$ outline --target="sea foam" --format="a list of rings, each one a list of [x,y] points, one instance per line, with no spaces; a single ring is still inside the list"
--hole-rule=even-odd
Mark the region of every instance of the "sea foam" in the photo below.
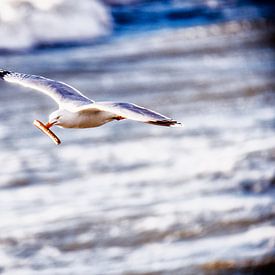
[[[108,34],[112,28],[112,21],[107,6],[101,2],[96,0],[92,1],[86,0],[78,1],[77,6],[73,0],[52,0],[48,1],[30,0],[2,0],[0,6],[0,49],[5,50],[13,50],[26,49],[41,45],[48,45],[67,42],[76,42],[81,40],[90,39]]]

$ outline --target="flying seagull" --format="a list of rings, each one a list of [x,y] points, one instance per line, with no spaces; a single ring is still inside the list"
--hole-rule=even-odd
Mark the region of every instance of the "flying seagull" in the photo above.
[[[46,125],[47,129],[55,125],[64,128],[86,128],[97,127],[114,120],[128,119],[151,124],[163,126],[181,126],[181,123],[158,113],[131,103],[123,102],[96,102],[83,95],[81,92],[65,83],[45,78],[46,77],[13,72],[5,70],[0,70],[0,79],[9,82],[18,84],[41,92],[51,97],[59,105],[59,109],[50,114],[48,122]]]

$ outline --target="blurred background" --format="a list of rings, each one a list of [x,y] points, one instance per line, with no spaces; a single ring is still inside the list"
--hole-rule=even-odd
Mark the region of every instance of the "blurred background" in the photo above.
[[[148,274],[274,274],[275,254],[275,208],[274,204],[275,168],[275,115],[274,4],[268,1],[206,0],[189,1],[171,0],[164,1],[120,0],[0,0],[0,67],[8,70],[41,75],[68,83],[95,100],[129,101],[152,109],[183,122],[184,128],[166,128],[128,121],[114,122],[98,128],[81,130],[53,129],[63,142],[61,146],[56,146],[32,125],[34,118],[47,122],[48,114],[58,108],[51,99],[38,93],[0,81],[0,273],[5,275],[60,274]]]

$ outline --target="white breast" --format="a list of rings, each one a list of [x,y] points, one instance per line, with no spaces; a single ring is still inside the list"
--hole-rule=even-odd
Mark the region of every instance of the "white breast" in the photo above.
[[[75,112],[77,113],[68,112],[68,114],[66,114],[66,118],[61,122],[63,123],[59,125],[62,127],[67,128],[88,128],[97,127],[102,125],[113,120],[114,119],[114,115],[110,113],[103,111],[86,112],[81,111],[83,112]]]

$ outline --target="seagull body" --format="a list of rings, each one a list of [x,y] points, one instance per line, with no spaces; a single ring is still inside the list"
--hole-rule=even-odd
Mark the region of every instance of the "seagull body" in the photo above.
[[[46,125],[48,129],[54,125],[64,128],[88,128],[97,127],[114,120],[129,119],[146,123],[164,126],[181,126],[180,123],[158,113],[131,103],[123,102],[95,102],[82,94],[80,91],[62,82],[57,81],[45,78],[41,76],[31,75],[13,72],[5,70],[0,70],[0,79],[9,82],[18,84],[41,92],[51,97],[59,105],[59,109],[50,114],[48,123]]]

